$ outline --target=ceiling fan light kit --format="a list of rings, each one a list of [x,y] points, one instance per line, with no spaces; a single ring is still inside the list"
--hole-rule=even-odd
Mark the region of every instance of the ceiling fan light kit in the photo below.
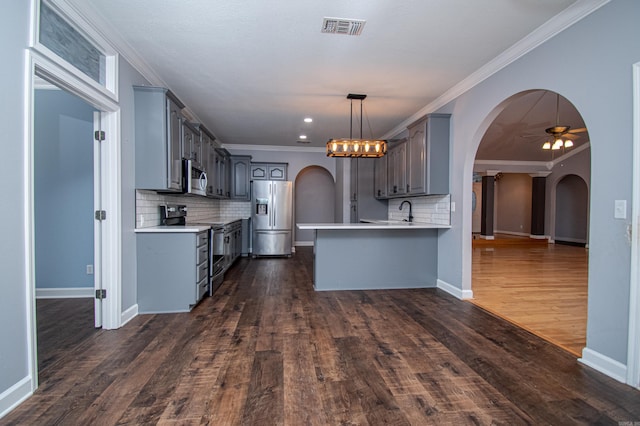
[[[542,146],[542,150],[554,150],[567,149],[573,147],[574,145],[573,141],[567,137],[563,138],[566,134],[571,134],[585,132],[586,128],[571,130],[571,126],[559,126],[559,101],[560,95],[556,94],[556,125],[545,129],[545,132],[550,135],[552,139],[544,142]],[[553,145],[551,142],[553,139]]]
[[[367,95],[365,94],[348,94],[347,97],[351,102],[350,109],[351,109],[350,124],[350,138],[331,139],[327,142],[326,147],[327,157],[333,157],[370,158],[376,158],[383,157],[387,151],[387,144],[386,140],[366,139],[362,139],[363,101]],[[360,100],[360,138],[355,140],[352,136],[353,112],[353,99]]]

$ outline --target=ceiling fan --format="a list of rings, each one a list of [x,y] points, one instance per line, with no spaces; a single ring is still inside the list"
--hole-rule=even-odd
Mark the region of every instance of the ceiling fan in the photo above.
[[[588,130],[584,128],[571,129],[571,126],[560,125],[559,110],[560,95],[556,94],[556,125],[545,129],[545,131],[550,137],[543,143],[542,148],[544,150],[558,150],[574,147],[573,139],[579,137],[578,133],[582,133]]]

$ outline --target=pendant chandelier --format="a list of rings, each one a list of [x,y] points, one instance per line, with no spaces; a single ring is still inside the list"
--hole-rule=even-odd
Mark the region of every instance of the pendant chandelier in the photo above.
[[[362,138],[363,102],[367,95],[365,94],[348,94],[347,97],[351,102],[350,130],[350,134],[349,138],[333,139],[327,142],[326,146],[327,156],[332,157],[351,157],[376,158],[384,156],[387,151],[387,144],[385,140],[365,139]],[[360,139],[354,139],[352,134],[353,120],[353,99],[360,100]]]

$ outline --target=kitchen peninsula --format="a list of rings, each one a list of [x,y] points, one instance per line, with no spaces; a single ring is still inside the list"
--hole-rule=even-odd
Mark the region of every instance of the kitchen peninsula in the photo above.
[[[298,223],[297,228],[315,230],[314,253],[314,287],[316,291],[415,288],[436,287],[438,251],[438,234],[451,226],[425,223],[380,220],[363,223]]]

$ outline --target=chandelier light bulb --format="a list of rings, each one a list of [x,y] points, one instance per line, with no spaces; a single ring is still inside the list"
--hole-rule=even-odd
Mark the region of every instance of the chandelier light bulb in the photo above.
[[[354,151],[357,152],[358,152],[359,148],[359,144],[356,142],[354,145]]]
[[[368,141],[365,144],[365,152],[369,152],[370,148],[370,145]]]
[[[376,152],[380,152],[380,144],[378,143],[376,143],[375,148]]]
[[[338,150],[338,145],[335,141],[332,146],[332,151],[335,152]]]
[[[570,148],[574,146],[573,142],[571,140],[567,140],[566,142],[565,140],[564,147],[566,148]]]
[[[551,143],[548,141],[547,141],[543,144],[542,149],[545,150],[550,150],[551,148]]]
[[[343,144],[343,151],[346,152],[348,151],[348,143],[345,141]]]

